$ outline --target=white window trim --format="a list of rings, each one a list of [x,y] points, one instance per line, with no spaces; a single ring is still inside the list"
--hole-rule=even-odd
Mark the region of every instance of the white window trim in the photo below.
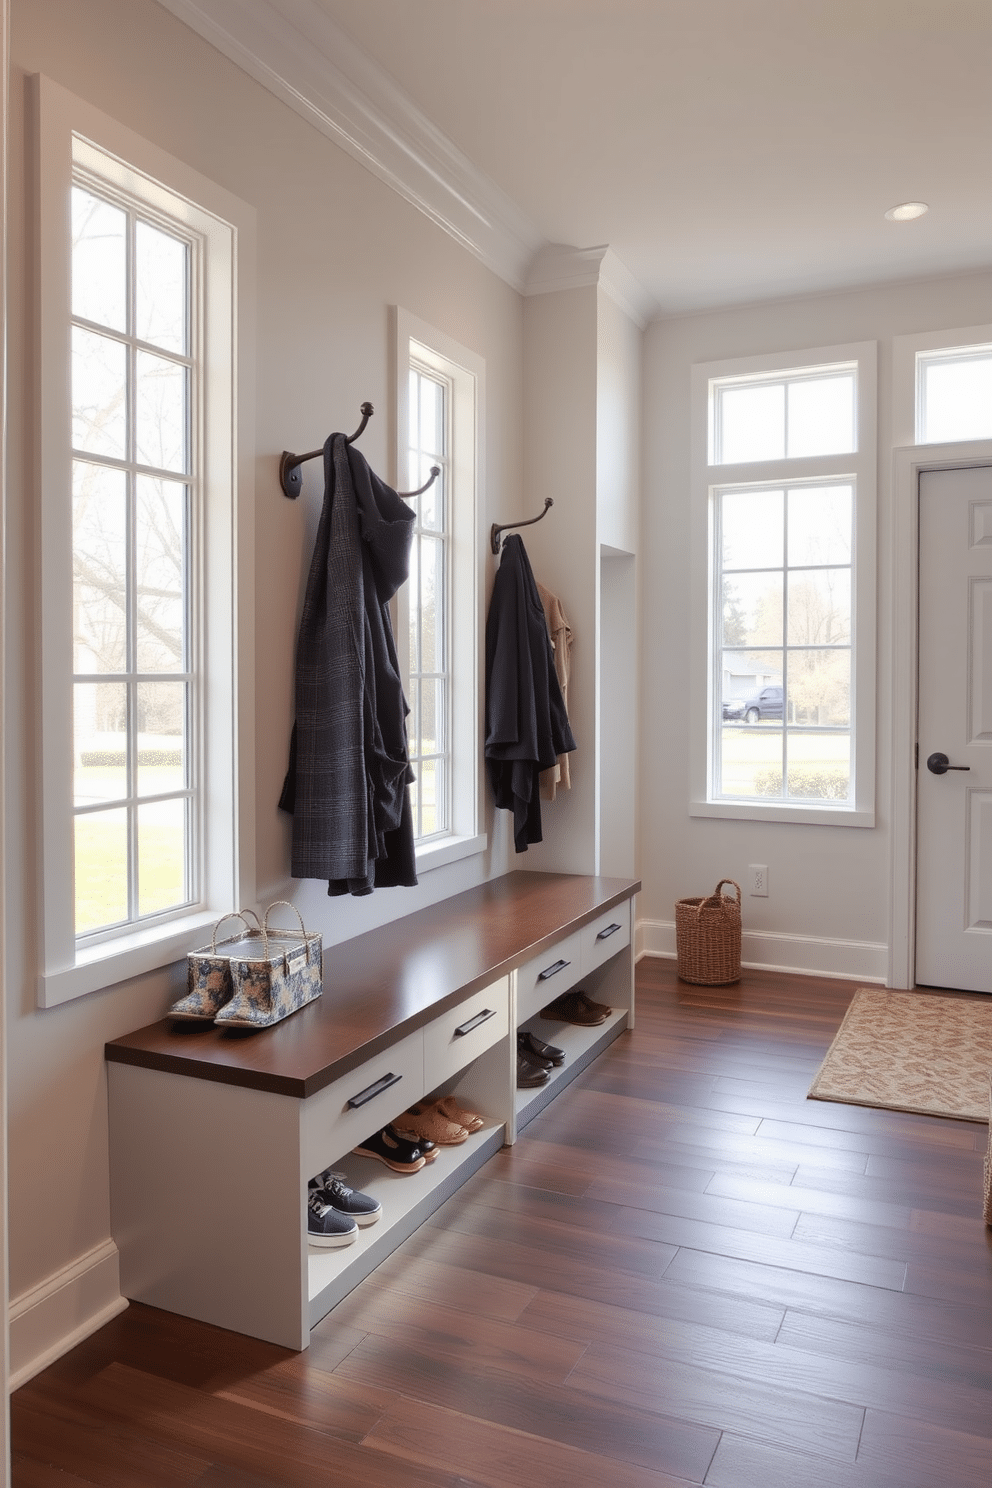
[[[41,516],[41,704],[42,740],[41,829],[42,916],[37,994],[39,1006],[50,1007],[174,962],[201,943],[206,927],[236,905],[254,903],[253,501],[254,209],[43,76],[34,77],[39,270],[37,421],[37,493]],[[71,658],[71,514],[68,225],[74,159],[95,159],[92,147],[115,160],[115,184],[174,214],[176,197],[187,202],[191,226],[205,239],[211,286],[203,303],[207,350],[203,380],[204,498],[200,546],[202,570],[195,581],[204,599],[202,663],[207,683],[203,697],[201,773],[205,840],[200,902],[186,915],[77,949],[74,932],[71,842],[72,801]]]
[[[992,344],[992,324],[974,326],[908,335],[894,336],[893,342],[893,446],[897,448],[915,446],[917,442],[918,391],[917,386],[917,357],[920,352],[949,351],[964,351],[970,348]],[[940,449],[940,445],[927,442],[925,448]]]
[[[489,841],[479,825],[484,821],[480,756],[483,722],[482,688],[482,601],[485,557],[480,538],[480,513],[485,511],[485,362],[481,357],[400,307],[395,308],[395,366],[396,408],[394,475],[398,487],[405,485],[405,455],[408,439],[409,395],[408,371],[412,356],[430,366],[430,353],[438,360],[436,369],[453,382],[449,469],[452,500],[450,552],[452,781],[450,834],[416,845],[418,874],[485,851]],[[399,625],[398,644],[402,660],[404,639]],[[465,492],[474,492],[474,501],[465,499]]]
[[[690,629],[689,741],[690,745],[689,816],[866,828],[875,826],[876,601],[877,377],[877,342],[870,341],[697,364],[692,368],[691,411],[691,523],[692,613]],[[713,488],[831,477],[852,474],[856,481],[855,547],[852,580],[856,625],[853,653],[852,730],[854,741],[855,798],[853,805],[796,806],[785,803],[711,800],[712,735],[716,693],[712,676],[711,625],[714,604],[712,546]],[[710,381],[717,378],[779,373],[841,362],[858,362],[857,453],[716,466],[709,463]]]

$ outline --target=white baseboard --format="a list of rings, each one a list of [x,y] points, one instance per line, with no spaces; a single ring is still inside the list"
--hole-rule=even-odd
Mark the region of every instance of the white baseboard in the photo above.
[[[128,1306],[120,1292],[118,1249],[112,1240],[107,1240],[26,1292],[11,1300],[9,1311],[10,1337],[10,1390],[16,1389]]]
[[[745,931],[742,936],[742,967],[857,980],[885,985],[888,977],[889,951],[885,944],[800,936],[773,932]],[[647,920],[638,920],[635,934],[635,959],[650,956],[675,959],[676,954],[676,932],[674,922]]]

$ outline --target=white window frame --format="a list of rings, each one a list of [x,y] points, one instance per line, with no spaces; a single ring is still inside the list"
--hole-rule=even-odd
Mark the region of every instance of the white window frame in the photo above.
[[[875,607],[877,446],[876,431],[877,342],[871,341],[698,364],[692,368],[691,411],[692,471],[692,559],[693,591],[690,651],[690,816],[863,827],[874,827],[876,640]],[[733,801],[713,799],[714,731],[721,715],[713,646],[715,619],[714,492],[733,486],[749,488],[771,483],[790,484],[851,476],[855,486],[854,551],[852,558],[852,674],[851,717],[854,800],[818,805],[765,800]],[[857,363],[856,451],[846,454],[724,464],[711,464],[711,381],[728,378],[787,375],[841,363]]]
[[[924,443],[918,437],[920,422],[920,389],[918,371],[920,355],[936,352],[965,353],[972,348],[976,349],[992,345],[992,324],[980,325],[893,337],[893,448],[904,448]],[[925,447],[935,448],[940,446],[929,443]]]
[[[484,554],[481,547],[479,513],[484,511],[485,362],[480,356],[398,306],[395,311],[395,361],[396,421],[394,467],[397,488],[409,489],[406,473],[409,419],[409,372],[412,362],[438,374],[450,387],[449,444],[447,471],[449,497],[447,627],[449,639],[451,768],[449,785],[450,819],[448,832],[416,843],[418,873],[485,851],[488,837],[480,828],[483,819],[482,778],[479,761],[482,732],[482,603]],[[405,584],[397,596],[397,649],[404,678],[408,677],[408,596]]]
[[[41,941],[37,993],[39,1006],[50,1007],[174,962],[202,942],[205,928],[235,905],[254,903],[253,799],[254,795],[252,411],[254,209],[49,80],[38,76],[33,82],[39,251],[37,472],[41,527]],[[76,164],[151,211],[179,221],[198,244],[208,288],[198,306],[203,335],[200,407],[202,502],[195,518],[194,606],[198,608],[201,738],[194,770],[202,802],[198,901],[172,918],[131,926],[98,941],[75,938],[72,843],[72,565],[69,341],[70,307],[70,198]]]

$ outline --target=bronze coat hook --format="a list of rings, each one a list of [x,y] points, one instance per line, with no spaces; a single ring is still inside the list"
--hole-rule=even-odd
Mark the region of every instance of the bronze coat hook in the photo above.
[[[534,524],[542,519],[553,505],[553,499],[549,497],[545,499],[543,511],[534,518],[519,522],[501,525],[493,523],[491,527],[491,549],[494,554],[499,554],[501,543],[500,534],[506,530]]]
[[[297,499],[302,488],[302,463],[322,455],[323,447],[301,455],[284,450],[280,460],[279,473],[280,484],[285,496],[290,499]],[[371,402],[366,401],[361,404],[361,422],[355,433],[347,438],[347,443],[354,443],[361,436],[374,412],[374,408]],[[412,492],[398,492],[402,499],[408,499],[420,495],[430,487],[440,474],[440,467],[435,465],[431,469],[430,476],[423,486]]]

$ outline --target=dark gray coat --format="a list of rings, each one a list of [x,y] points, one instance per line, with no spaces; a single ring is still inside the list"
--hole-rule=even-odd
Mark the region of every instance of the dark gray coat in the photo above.
[[[327,879],[329,894],[369,894],[376,887],[417,884],[408,783],[414,778],[408,761],[404,698],[388,608],[389,600],[408,576],[414,512],[381,480],[343,434],[333,434],[324,445],[325,491],[301,618],[296,661],[296,720],[280,807],[293,813],[292,875]]]
[[[502,558],[495,579],[486,625],[486,766],[496,805],[513,812],[515,849],[519,854],[542,839],[539,773],[555,764],[558,756],[576,749],[555,669],[552,647],[544,611],[522,539],[514,533],[504,540]]]

